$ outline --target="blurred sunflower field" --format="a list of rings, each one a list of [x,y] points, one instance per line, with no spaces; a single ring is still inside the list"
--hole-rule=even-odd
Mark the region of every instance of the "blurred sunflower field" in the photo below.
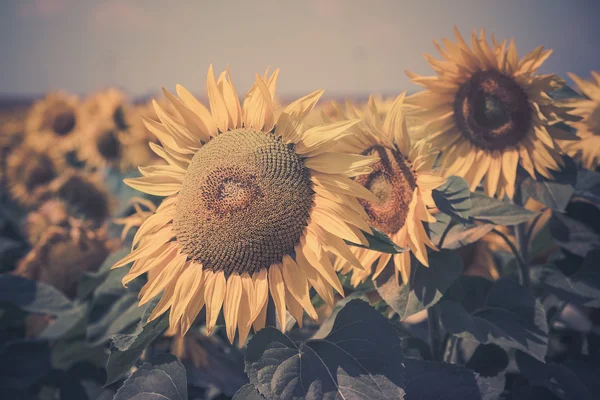
[[[481,29],[467,34],[454,27],[453,37],[433,40],[437,56],[424,55],[432,74],[404,73],[420,90],[384,95],[333,97],[315,87],[293,98],[279,95],[278,84],[286,79],[285,69],[267,68],[252,75],[250,89],[240,92],[236,64],[221,71],[207,66],[203,87],[175,85],[142,100],[115,86],[82,94],[55,89],[29,102],[4,102],[0,113],[0,399],[138,399],[320,399],[583,400],[600,398],[600,73],[600,68],[584,76],[540,72],[553,51],[541,46],[519,55],[516,38],[499,38]]]

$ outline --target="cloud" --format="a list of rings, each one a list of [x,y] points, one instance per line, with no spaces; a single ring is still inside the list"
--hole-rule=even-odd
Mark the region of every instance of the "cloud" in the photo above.
[[[26,17],[51,17],[56,15],[60,13],[66,9],[69,4],[70,0],[26,0],[22,2],[19,8],[19,15]]]
[[[106,1],[99,4],[93,8],[90,14],[90,21],[93,27],[99,30],[114,29],[129,29],[138,30],[144,27],[152,26],[152,17],[141,7],[129,1],[119,0]]]

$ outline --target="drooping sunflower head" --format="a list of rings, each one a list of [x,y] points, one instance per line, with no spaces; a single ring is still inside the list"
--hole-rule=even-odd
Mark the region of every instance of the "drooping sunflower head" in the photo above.
[[[142,305],[163,291],[161,299],[151,315],[152,320],[168,310],[171,327],[184,335],[202,308],[206,306],[206,321],[208,332],[213,329],[222,308],[228,336],[232,342],[238,330],[240,343],[244,342],[253,324],[255,331],[265,326],[267,301],[270,294],[276,307],[280,327],[284,327],[287,310],[302,324],[303,309],[313,318],[317,316],[309,297],[309,287],[313,287],[330,304],[333,300],[332,287],[343,295],[343,290],[325,251],[330,251],[347,256],[351,253],[343,239],[357,243],[368,243],[361,230],[371,230],[361,216],[362,208],[355,198],[376,199],[369,191],[349,178],[370,172],[369,165],[377,161],[376,157],[345,154],[333,151],[333,146],[348,139],[347,129],[359,121],[344,121],[306,129],[304,120],[320,98],[321,90],[290,103],[276,119],[273,100],[279,70],[270,75],[258,76],[241,104],[228,71],[215,80],[211,66],[206,80],[210,111],[183,87],[177,86],[178,98],[165,90],[165,94],[179,115],[168,114],[158,103],[153,104],[159,121],[144,118],[147,128],[157,136],[161,145],[151,144],[152,150],[169,164],[140,168],[143,177],[125,181],[131,186],[141,191],[166,198],[153,214],[142,223],[133,240],[135,250],[113,267],[120,267],[134,262],[123,284],[148,271],[149,281],[140,293]]]
[[[574,108],[571,113],[581,118],[577,121],[573,121],[567,122],[577,130],[577,136],[582,140],[576,141],[566,141],[561,143],[569,155],[575,157],[579,157],[584,167],[590,169],[597,169],[600,164],[600,73],[592,71],[592,79],[588,80],[584,80],[573,74],[568,74],[576,84],[583,97],[579,99],[575,99],[568,101],[567,106]]]
[[[335,268],[345,273],[353,272],[351,283],[355,286],[369,278],[376,279],[388,264],[392,264],[397,277],[401,276],[403,281],[407,282],[410,275],[411,261],[411,252],[423,265],[428,265],[427,248],[436,249],[424,229],[423,222],[435,222],[434,217],[428,212],[428,207],[435,207],[430,191],[443,184],[444,179],[432,171],[434,158],[427,152],[423,143],[413,144],[409,138],[404,111],[404,93],[396,98],[387,111],[381,112],[378,108],[375,99],[371,97],[367,106],[361,109],[348,104],[345,109],[340,109],[340,118],[361,118],[362,122],[348,129],[352,132],[351,139],[337,145],[336,149],[347,152],[377,157],[381,160],[372,166],[372,172],[358,176],[354,180],[372,192],[377,199],[357,199],[365,210],[364,218],[372,226],[382,231],[389,236],[391,240],[408,251],[394,255],[361,248],[352,248],[355,260],[336,259]],[[361,263],[364,269],[357,268]]]
[[[49,94],[44,98],[35,103],[32,107],[26,119],[25,128],[28,141],[46,146],[62,154],[74,150],[77,146],[82,129],[86,124],[86,118],[77,96],[68,94],[64,92],[55,92]]]
[[[68,208],[69,215],[91,223],[95,226],[100,226],[109,218],[112,205],[110,196],[100,179],[98,175],[84,173],[71,170],[63,174],[57,179],[51,183],[47,196],[53,199],[57,199],[65,203]]]
[[[425,55],[438,76],[423,77],[407,71],[413,81],[427,89],[407,98],[407,104],[412,105],[423,122],[423,129],[433,147],[441,152],[440,164],[445,174],[464,176],[470,184],[473,191],[485,177],[484,189],[490,195],[514,197],[516,173],[518,164],[533,178],[538,174],[551,179],[551,170],[558,170],[562,164],[561,150],[555,140],[566,137],[567,133],[553,125],[569,117],[565,110],[555,104],[546,92],[550,90],[555,75],[537,75],[538,68],[552,52],[539,47],[519,60],[514,40],[499,43],[493,38],[492,47],[488,44],[484,31],[478,36],[473,32],[470,48],[456,28],[456,43],[443,39],[445,48],[434,42],[441,55],[441,60]]]
[[[54,153],[48,152],[47,149],[42,149],[32,143],[24,142],[13,150],[8,155],[6,161],[6,171],[5,182],[13,198],[22,205],[28,207],[35,205],[48,191],[50,183],[61,174],[65,167],[63,159],[59,157]]]

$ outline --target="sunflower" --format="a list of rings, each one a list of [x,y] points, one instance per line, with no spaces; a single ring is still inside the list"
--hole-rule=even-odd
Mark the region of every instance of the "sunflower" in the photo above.
[[[24,142],[10,152],[6,159],[5,182],[12,197],[19,203],[24,206],[29,207],[34,205],[39,202],[48,190],[51,182],[61,174],[65,167],[63,159],[59,157],[56,153],[51,153],[43,149],[31,142]]]
[[[404,283],[409,281],[411,266],[411,252],[423,265],[428,266],[428,259],[426,247],[437,250],[424,229],[423,221],[434,222],[435,218],[429,213],[428,207],[435,207],[431,191],[444,183],[444,178],[432,173],[431,169],[434,159],[427,153],[423,144],[413,145],[408,135],[403,108],[404,93],[397,97],[384,119],[372,96],[369,100],[368,106],[362,110],[347,104],[345,111],[340,108],[340,118],[362,118],[362,122],[350,128],[352,139],[337,145],[335,148],[346,152],[380,157],[380,161],[374,165],[371,173],[356,177],[355,181],[375,194],[376,199],[372,200],[358,199],[365,210],[363,216],[371,225],[387,234],[393,242],[401,247],[411,250],[396,254],[383,253],[363,248],[353,248],[352,251],[356,258],[353,263],[339,257],[335,262],[335,267],[343,273],[353,272],[351,283],[355,286],[364,281],[370,276],[375,280],[389,263],[393,263],[396,277],[400,274]],[[364,269],[356,268],[362,264]]]
[[[443,60],[425,56],[438,76],[423,77],[407,71],[408,76],[415,82],[427,89],[408,97],[406,103],[415,107],[418,116],[425,122],[424,128],[434,149],[442,152],[439,162],[446,176],[453,175],[464,176],[473,191],[485,177],[484,189],[488,195],[502,197],[506,194],[511,199],[514,195],[518,164],[534,179],[538,175],[551,179],[551,170],[559,170],[563,163],[556,139],[574,139],[571,135],[554,125],[569,117],[565,110],[556,105],[546,92],[550,90],[555,75],[537,75],[537,70],[553,51],[539,47],[519,60],[514,40],[498,44],[494,37],[492,48],[488,43],[483,29],[478,37],[473,31],[471,49],[455,27],[456,43],[443,39],[444,48],[434,42]]]
[[[92,272],[98,269],[111,251],[111,243],[107,238],[105,230],[90,230],[84,227],[78,227],[78,233],[74,237],[72,227],[58,226],[52,226],[44,232],[27,255],[18,264],[14,274],[52,285],[70,297],[75,297],[77,284],[84,272]],[[56,203],[47,206],[44,211],[51,211],[51,206],[55,207]]]
[[[59,92],[50,93],[44,98],[36,102],[32,107],[26,119],[25,124],[26,140],[47,148],[56,152],[61,156],[70,151],[74,150],[79,142],[81,133],[83,129],[87,124],[87,120],[86,115],[81,106],[78,97],[59,90]]]
[[[89,97],[84,104],[84,108],[89,115],[95,120],[100,119],[110,122],[118,131],[124,131],[128,129],[131,124],[131,118],[134,116],[133,109],[129,103],[124,92],[116,88],[110,88],[97,92]]]
[[[79,148],[78,156],[87,166],[93,170],[108,167],[113,167],[125,170],[133,166],[127,156],[126,148],[123,143],[123,137],[124,133],[117,128],[113,121],[109,120],[97,120],[88,130],[87,137],[82,142]]]
[[[244,343],[252,324],[255,330],[264,328],[269,293],[273,300],[280,328],[285,326],[287,309],[300,324],[304,309],[313,320],[317,316],[309,296],[309,287],[313,287],[326,302],[333,302],[332,287],[343,296],[343,288],[326,254],[326,249],[353,258],[344,240],[368,244],[361,230],[371,231],[361,217],[362,208],[355,197],[374,200],[374,195],[348,177],[370,172],[369,166],[378,158],[332,152],[333,146],[347,139],[347,129],[359,121],[342,121],[305,130],[303,120],[321,96],[320,90],[292,102],[275,121],[273,102],[278,70],[271,75],[258,76],[241,105],[228,71],[215,80],[212,67],[208,70],[207,87],[210,111],[180,85],[176,88],[180,99],[166,91],[168,98],[182,118],[177,120],[156,103],[155,109],[160,122],[145,119],[147,126],[160,140],[161,145],[150,145],[168,164],[139,169],[144,177],[125,180],[132,187],[146,193],[166,197],[154,213],[140,227],[133,241],[135,250],[112,267],[117,268],[134,262],[123,281],[124,285],[143,273],[154,270],[140,294],[140,304],[144,304],[163,291],[163,295],[148,320],[155,319],[170,308],[170,327],[184,335],[201,309],[206,306],[206,326],[209,333],[213,330],[222,307],[229,341],[233,342],[237,329],[240,343]]]
[[[568,74],[571,79],[575,82],[584,98],[568,101],[567,105],[574,108],[572,114],[576,115],[582,119],[578,121],[569,122],[569,124],[577,130],[577,134],[581,140],[577,141],[565,142],[563,147],[568,154],[574,157],[579,156],[585,168],[594,170],[599,167],[600,153],[600,73],[592,71],[593,80],[584,80],[573,74]]]

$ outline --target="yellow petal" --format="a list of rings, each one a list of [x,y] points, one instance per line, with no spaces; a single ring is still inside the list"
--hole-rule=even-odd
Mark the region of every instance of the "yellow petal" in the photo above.
[[[238,316],[243,289],[240,275],[233,273],[227,278],[227,286],[225,299],[223,305],[223,310],[226,326],[227,335],[230,343],[233,343],[238,322]]]
[[[225,297],[226,289],[226,280],[223,272],[221,271],[217,272],[205,271],[206,276],[205,287],[206,317],[206,324],[207,332],[210,334],[213,330],[220,312]]]
[[[282,276],[281,271],[278,265],[272,265],[269,269],[269,285],[271,296],[273,299],[276,309],[280,330],[285,330],[286,322],[286,312],[285,291],[285,287]]]

